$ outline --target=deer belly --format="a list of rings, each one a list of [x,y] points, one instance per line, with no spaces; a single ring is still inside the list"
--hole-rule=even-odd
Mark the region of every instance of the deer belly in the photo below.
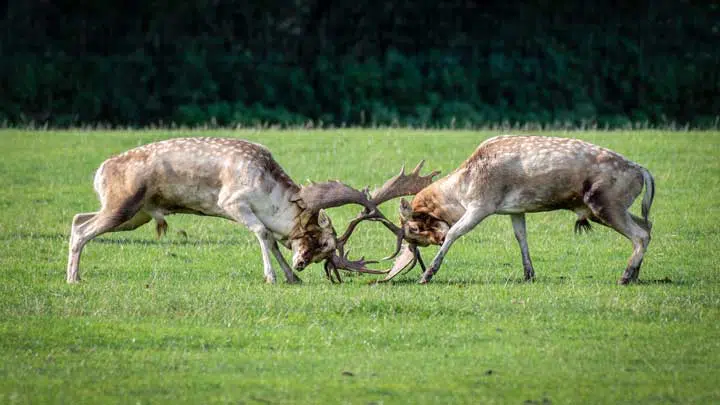
[[[583,205],[581,194],[569,191],[557,192],[543,192],[543,190],[533,189],[529,189],[514,190],[507,193],[495,211],[497,214],[510,214],[540,212],[562,209],[572,209]]]
[[[147,203],[147,209],[161,211],[166,214],[179,213],[184,213],[200,215],[223,216],[223,210],[217,205],[218,197],[217,190],[208,188],[198,187],[194,185],[173,184],[165,187],[161,190],[157,190]]]

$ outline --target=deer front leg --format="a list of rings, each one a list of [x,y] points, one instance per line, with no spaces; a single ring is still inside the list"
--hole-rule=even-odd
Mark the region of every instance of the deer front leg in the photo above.
[[[486,217],[492,212],[490,210],[475,207],[470,209],[470,206],[457,223],[454,224],[448,231],[439,251],[433,260],[430,266],[423,274],[418,283],[425,284],[431,280],[434,274],[438,272],[444,258],[452,244],[459,238],[471,230],[481,222]]]
[[[242,203],[232,203],[223,207],[228,214],[237,222],[241,223],[248,227],[255,235],[260,245],[264,270],[264,278],[267,283],[276,283],[276,276],[272,264],[270,254],[272,246],[275,241],[271,233],[253,212],[250,207]]]
[[[276,277],[274,269],[273,269],[269,252],[271,250],[271,246],[273,242],[269,231],[263,227],[263,229],[255,229],[251,228],[255,234],[260,244],[264,270],[264,277],[266,282],[272,284],[276,283]]]

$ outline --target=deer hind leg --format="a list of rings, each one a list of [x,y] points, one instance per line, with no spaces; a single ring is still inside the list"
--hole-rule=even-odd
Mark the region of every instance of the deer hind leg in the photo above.
[[[68,263],[66,277],[67,283],[74,283],[80,281],[79,269],[80,257],[82,250],[87,242],[101,234],[116,230],[127,230],[136,228],[149,220],[149,216],[142,214],[135,218],[142,206],[147,187],[141,186],[132,195],[116,204],[107,205],[103,199],[103,209],[97,213],[85,213],[76,215],[73,219],[69,244]]]
[[[533,281],[535,277],[535,274],[529,253],[527,238],[525,218],[525,214],[510,214],[515,237],[519,244],[521,252],[524,271],[524,276],[526,281]]]
[[[647,221],[647,222],[642,218],[632,214],[633,213],[629,213],[629,214],[634,222],[645,230],[649,234],[650,234],[652,227],[652,223],[651,221]]]
[[[624,206],[616,205],[606,205],[594,203],[590,201],[589,205],[593,212],[595,221],[612,228],[630,240],[633,245],[633,251],[622,277],[617,284],[627,284],[638,280],[640,268],[643,260],[644,255],[650,240],[650,234],[648,229],[637,222]]]
[[[69,250],[68,264],[66,276],[67,283],[75,283],[80,280],[79,267],[81,253],[85,245],[94,238],[104,233],[129,230],[135,229],[150,220],[150,216],[144,213],[131,210],[104,210],[97,213],[89,213],[77,214],[74,218],[72,223]]]
[[[650,235],[645,229],[633,221],[629,213],[625,212],[620,221],[612,227],[632,241],[633,245],[633,252],[630,258],[626,269],[622,277],[619,281],[619,284],[627,284],[638,280],[640,269],[644,256],[646,250],[650,240]]]

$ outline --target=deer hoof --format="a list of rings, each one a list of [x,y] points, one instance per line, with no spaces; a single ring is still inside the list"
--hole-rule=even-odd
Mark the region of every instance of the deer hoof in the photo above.
[[[631,280],[632,279],[624,278],[624,277],[619,280],[618,281],[618,285],[626,285],[630,284]]]
[[[286,281],[290,284],[301,284],[303,283],[301,279],[296,275],[294,275],[294,276]]]

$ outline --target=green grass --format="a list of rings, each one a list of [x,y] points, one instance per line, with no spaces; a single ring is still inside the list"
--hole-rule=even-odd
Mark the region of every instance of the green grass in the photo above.
[[[437,403],[528,404],[600,403],[617,404],[711,403],[720,401],[720,262],[715,249],[720,243],[720,132],[678,133],[656,131],[554,133],[585,139],[610,148],[649,168],[656,178],[657,192],[652,210],[653,236],[640,276],[644,283],[625,287],[615,285],[631,252],[631,244],[613,231],[598,226],[587,236],[573,235],[574,213],[560,212],[528,215],[529,242],[538,278],[534,284],[523,283],[520,255],[508,217],[492,216],[454,245],[431,285],[417,285],[418,269],[387,285],[368,285],[371,276],[347,276],[343,285],[331,285],[318,264],[302,271],[303,285],[264,285],[258,244],[248,230],[224,220],[186,216],[171,216],[169,236],[156,241],[153,227],[102,236],[86,246],[81,269],[84,283],[71,286],[65,284],[67,238],[72,215],[99,207],[92,189],[93,170],[108,156],[140,144],[186,133],[161,131],[125,132],[35,132],[8,130],[0,132],[0,391],[0,403],[265,404],[326,403],[373,404]],[[380,184],[405,162],[411,165],[426,157],[427,167],[447,173],[460,164],[490,132],[385,130],[267,131],[212,132],[263,142],[296,182],[339,178],[357,187]],[[353,241],[354,252],[380,257],[390,250],[393,238],[376,224],[363,224]],[[358,208],[347,207],[329,210],[335,226],[341,230]],[[397,200],[384,205],[385,214],[396,218]],[[436,248],[426,248],[423,255],[429,262]]]

